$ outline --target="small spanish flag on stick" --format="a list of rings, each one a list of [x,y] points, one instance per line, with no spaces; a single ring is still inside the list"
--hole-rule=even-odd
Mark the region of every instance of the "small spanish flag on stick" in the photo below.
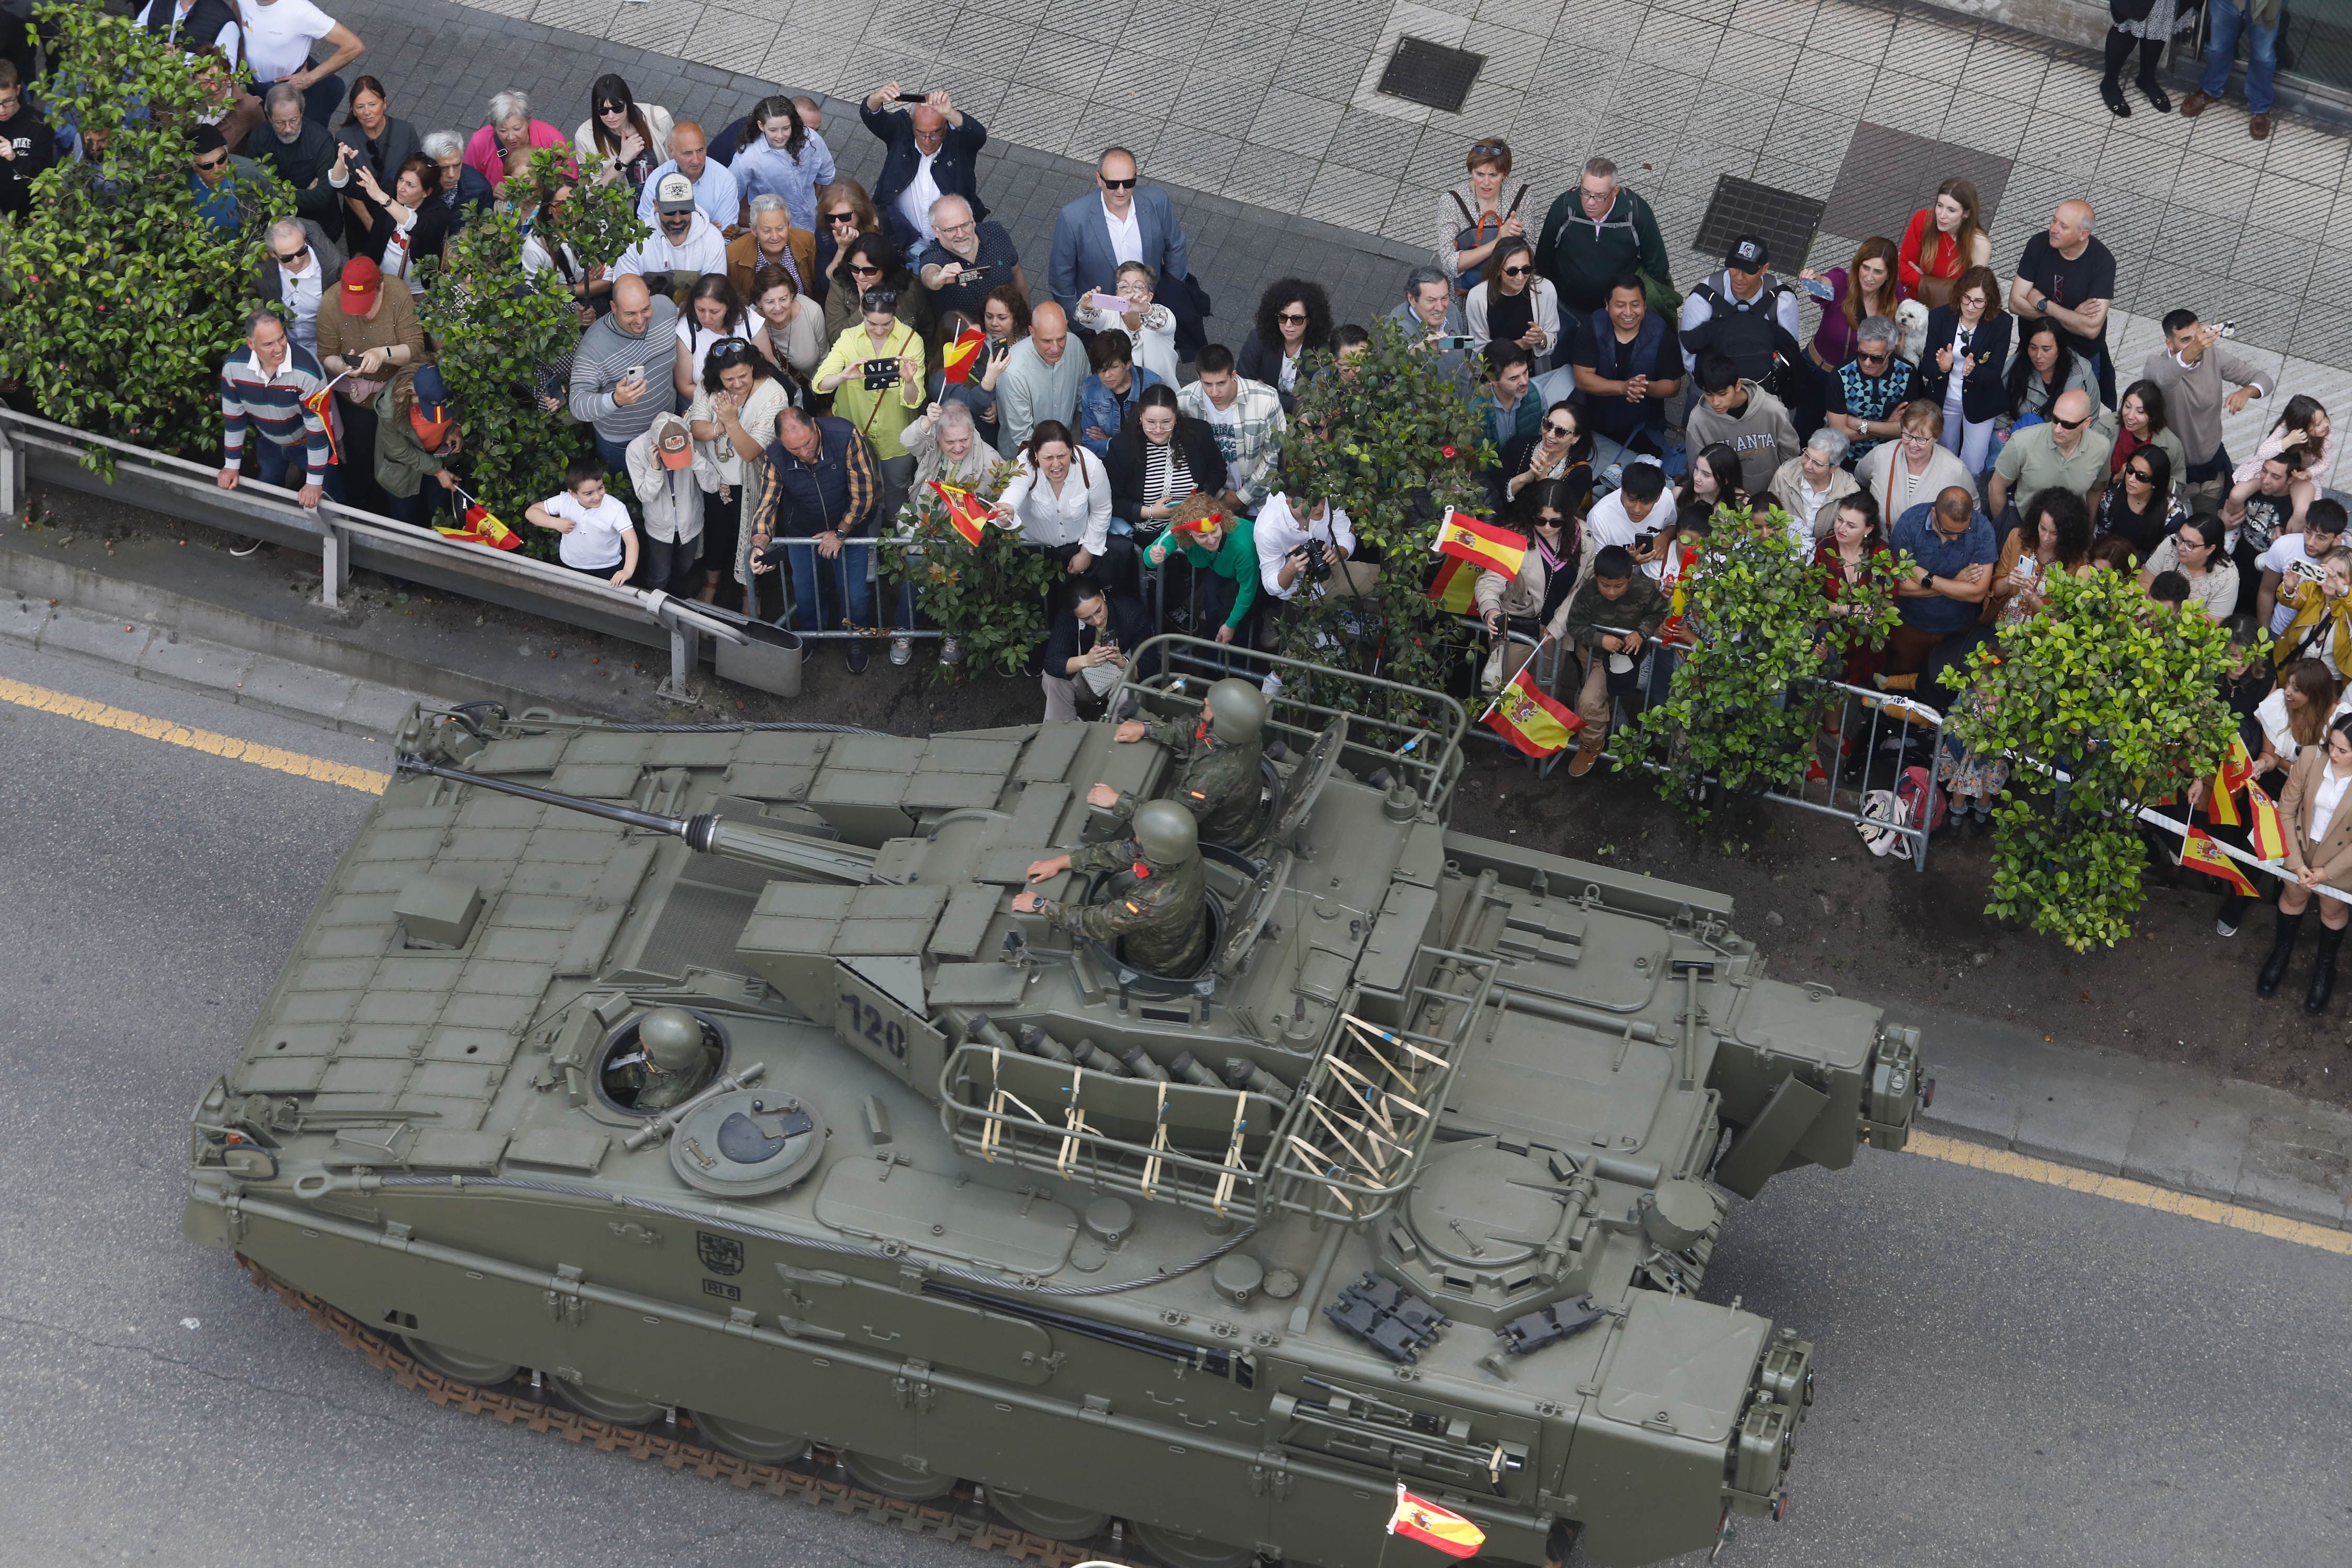
[[[2244,786],[2251,819],[2249,836],[2252,849],[2258,858],[2267,861],[2282,861],[2286,854],[2286,845],[2279,810],[2276,805],[2261,786],[2250,777]]]
[[[972,491],[965,488],[947,485],[935,480],[929,483],[944,503],[950,526],[969,544],[976,548],[982,542],[983,523],[991,514],[991,509],[980,502]]]
[[[1427,599],[1446,611],[1458,616],[1470,614],[1475,605],[1475,571],[1459,557],[1448,557],[1441,563],[1426,591]]]
[[[1532,661],[1502,689],[1481,720],[1525,754],[1538,759],[1562,750],[1584,724],[1580,717],[1570,708],[1536,689]]]
[[[2201,870],[2228,883],[2241,895],[2251,898],[2257,896],[2256,889],[2237,865],[2205,831],[2192,827],[2186,832],[2182,847],[2181,864]]]
[[[520,536],[473,498],[459,490],[455,493],[467,503],[462,523],[457,527],[436,523],[435,531],[453,542],[475,544],[496,550],[508,551],[519,548],[522,542]]]
[[[967,327],[957,338],[943,346],[941,359],[946,382],[952,384],[969,384],[979,363],[985,342],[984,334],[977,328]]]
[[[1448,510],[1433,542],[1433,552],[1455,557],[1508,578],[1516,578],[1528,548],[1527,538],[1455,510]]]
[[[1466,1558],[1475,1555],[1485,1542],[1485,1532],[1467,1518],[1412,1494],[1401,1482],[1397,1484],[1397,1500],[1388,1528],[1389,1533],[1404,1536],[1435,1549],[1451,1557]]]
[[[2234,827],[2243,826],[2244,820],[2235,799],[2235,791],[2251,782],[2252,772],[2252,761],[2241,738],[2232,737],[2230,752],[2219,765],[2211,784],[2206,806],[2208,816],[2216,826]]]

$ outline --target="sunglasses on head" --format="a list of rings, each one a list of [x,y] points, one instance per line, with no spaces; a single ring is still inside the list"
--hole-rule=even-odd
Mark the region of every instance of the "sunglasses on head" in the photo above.
[[[1131,189],[1138,184],[1137,177],[1130,177],[1124,179],[1116,179],[1097,175],[1104,186],[1108,189]]]
[[[1498,157],[1507,152],[1507,148],[1499,142],[1481,142],[1474,144],[1470,153],[1475,157]]]

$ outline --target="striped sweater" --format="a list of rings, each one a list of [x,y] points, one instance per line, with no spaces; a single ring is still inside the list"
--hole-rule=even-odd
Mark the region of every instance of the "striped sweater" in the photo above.
[[[283,447],[300,442],[306,447],[306,483],[322,483],[331,459],[331,438],[319,413],[305,407],[302,400],[327,384],[328,379],[315,355],[289,339],[285,358],[274,374],[265,372],[251,349],[231,357],[224,365],[218,385],[224,425],[222,468],[234,468],[240,465],[248,422],[267,439]]]

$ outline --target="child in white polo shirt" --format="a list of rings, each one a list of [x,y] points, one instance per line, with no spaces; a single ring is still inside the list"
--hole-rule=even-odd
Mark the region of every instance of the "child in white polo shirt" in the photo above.
[[[565,471],[564,491],[527,508],[525,521],[562,535],[558,552],[562,565],[583,574],[604,577],[615,584],[625,584],[638,568],[639,540],[625,505],[607,493],[604,482],[606,469],[599,458],[588,454],[574,459]]]

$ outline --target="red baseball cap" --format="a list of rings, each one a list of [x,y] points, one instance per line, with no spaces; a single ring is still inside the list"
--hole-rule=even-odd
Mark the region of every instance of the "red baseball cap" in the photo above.
[[[347,260],[341,274],[341,284],[346,307],[363,310],[372,307],[380,288],[381,275],[377,263],[362,256]]]

